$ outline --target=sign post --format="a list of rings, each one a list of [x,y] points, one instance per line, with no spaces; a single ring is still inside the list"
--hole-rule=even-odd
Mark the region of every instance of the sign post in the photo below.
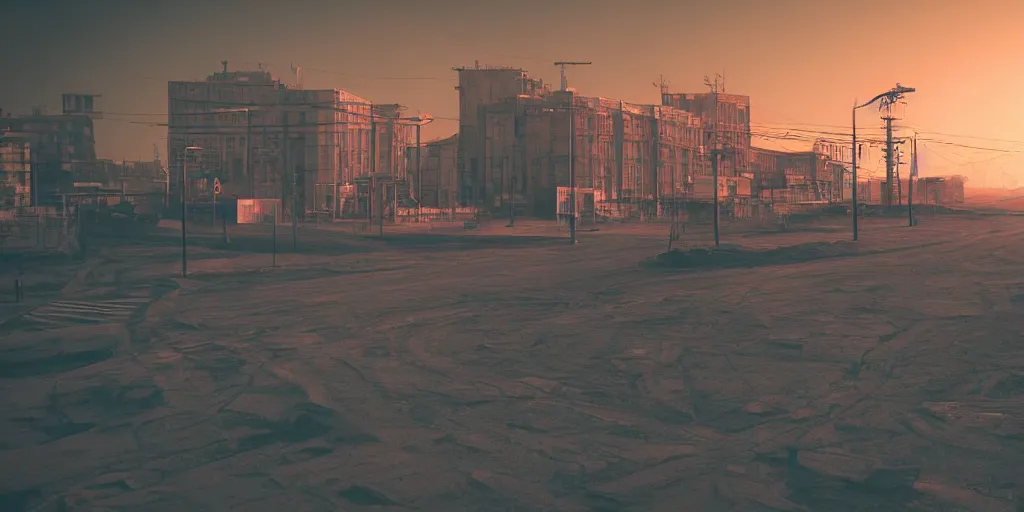
[[[217,197],[221,192],[221,185],[218,178],[214,178],[212,202],[213,210],[213,220],[214,226],[216,225],[217,211]]]

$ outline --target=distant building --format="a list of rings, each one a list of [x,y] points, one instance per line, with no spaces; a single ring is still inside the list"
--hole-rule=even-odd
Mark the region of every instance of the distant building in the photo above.
[[[411,128],[400,122],[402,108],[397,105],[373,105],[370,101],[340,89],[308,90],[290,88],[264,71],[227,71],[226,64],[224,70],[213,74],[203,81],[173,81],[168,83],[168,158],[170,169],[180,169],[185,146],[200,146],[201,163],[189,168],[190,197],[209,197],[212,178],[219,179],[224,197],[290,199],[293,190],[297,192],[300,218],[308,212],[325,210],[340,215],[339,191],[348,190],[355,179],[375,172],[405,177],[403,149],[411,144]],[[171,186],[174,195],[180,195],[179,172],[171,171]],[[282,201],[287,212],[292,201]],[[376,134],[375,145],[371,143],[371,132]]]
[[[699,117],[672,107],[657,105],[639,105],[611,99],[581,96],[572,91],[552,91],[519,69],[493,68],[457,68],[460,77],[459,202],[494,212],[506,212],[510,201],[527,216],[553,217],[557,209],[559,188],[570,187],[569,158],[571,141],[576,186],[588,204],[604,203],[629,204],[654,216],[673,196],[681,200],[692,193],[692,176],[704,171],[705,161],[701,154],[702,125]]]
[[[408,169],[413,178],[411,184],[417,195],[420,205],[432,208],[451,208],[457,199],[456,180],[458,145],[458,134],[445,138],[424,143],[420,149],[420,172],[416,175],[416,147],[407,148]]]
[[[61,204],[60,194],[73,191],[73,175],[75,168],[83,163],[96,160],[93,118],[92,113],[46,114],[40,109],[34,109],[32,115],[0,117],[0,133],[8,133],[6,139],[10,141],[17,139],[30,147],[30,176],[31,204],[37,206]]]
[[[31,184],[32,162],[31,145],[24,134],[2,134],[0,138],[0,208],[12,208],[23,207],[32,205]]]
[[[714,145],[713,135],[718,132],[718,140],[724,147],[725,151],[720,159],[719,174],[725,176],[737,176],[750,170],[751,133],[750,128],[750,96],[719,93],[672,93],[664,92],[662,96],[662,104],[692,113],[700,118],[704,134],[704,144],[709,151]]]
[[[523,96],[535,96],[546,90],[543,82],[530,78],[524,70],[515,68],[481,67],[477,64],[471,68],[453,68],[458,73],[459,109],[459,129],[457,162],[460,202],[467,205],[494,204],[493,190],[490,184],[494,182],[493,166],[485,162],[485,135],[483,130],[485,106]]]
[[[758,191],[768,191],[769,196],[773,196],[772,191],[776,189],[784,189],[787,185],[784,171],[786,152],[762,148],[752,147],[750,155],[751,171],[754,176],[753,183]]]

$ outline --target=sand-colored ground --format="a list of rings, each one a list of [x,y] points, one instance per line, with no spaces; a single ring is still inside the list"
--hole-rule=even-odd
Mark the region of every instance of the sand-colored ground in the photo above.
[[[228,248],[209,235],[194,242],[190,278],[177,278],[179,253],[173,236],[113,245],[83,264],[65,288],[36,292],[31,312],[0,306],[9,319],[0,329],[0,510],[287,510],[709,510],[1015,510],[1024,481],[1020,467],[1024,448],[1024,218],[950,215],[924,218],[911,229],[896,219],[864,219],[857,254],[795,264],[683,271],[640,265],[666,247],[666,226],[606,226],[570,247],[553,227],[522,222],[514,231],[498,226],[467,234],[453,228],[390,234],[381,241],[353,236],[344,229],[302,230],[299,253],[292,253],[286,227],[274,269],[265,235],[239,229]],[[723,243],[760,248],[849,238],[845,218],[802,232],[723,235]],[[695,227],[679,244],[707,241],[708,233]]]

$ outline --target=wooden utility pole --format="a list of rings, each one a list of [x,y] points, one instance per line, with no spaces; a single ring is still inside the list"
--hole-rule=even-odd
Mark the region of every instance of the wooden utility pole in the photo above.
[[[884,196],[884,205],[888,207],[893,205],[894,186],[893,186],[895,162],[894,151],[894,144],[892,132],[892,124],[893,118],[890,114],[884,118],[886,126],[886,148],[885,152],[886,168],[886,178]]]
[[[716,146],[712,151],[713,200],[713,222],[714,240],[716,248],[720,246],[720,237],[719,224],[720,220],[719,191],[719,174],[718,170],[719,150]]]
[[[911,168],[908,179],[908,226],[913,227],[915,222],[913,208],[913,201],[914,179],[918,173],[917,148],[917,136],[915,134],[912,140]]]
[[[369,161],[370,187],[368,191],[368,203],[367,207],[368,211],[367,221],[372,225],[373,215],[373,207],[377,205],[375,200],[376,186],[376,180],[375,178],[377,158],[376,123],[374,108],[371,103],[370,110],[370,122]]]
[[[514,195],[516,186],[516,178],[514,175],[510,177],[511,185],[510,197],[509,206],[509,227],[514,227],[514,217],[515,199]]]
[[[573,99],[570,94],[570,104],[567,112],[569,117],[568,164],[570,191],[570,215],[569,220],[570,244],[574,246],[577,242],[576,237],[576,216],[577,212],[576,197],[576,181],[574,159],[575,159],[574,148],[574,143],[575,139],[574,128],[575,121]]]
[[[291,164],[290,159],[291,145],[289,137],[287,113],[285,115],[283,130],[283,156],[285,172],[291,171],[291,187],[292,203],[291,207],[292,233],[293,250],[297,250],[297,220],[298,192],[297,188],[298,182],[297,171]]]

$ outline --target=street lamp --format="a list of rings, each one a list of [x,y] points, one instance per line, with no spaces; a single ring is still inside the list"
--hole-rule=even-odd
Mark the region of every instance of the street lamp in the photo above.
[[[898,83],[896,87],[890,90],[876,96],[866,103],[859,105],[855,102],[852,112],[852,174],[851,178],[852,218],[852,226],[853,240],[858,241],[858,215],[857,192],[857,150],[856,127],[856,113],[858,109],[868,106],[885,97],[886,104],[892,104],[902,98],[904,94],[915,92],[916,88],[905,87]]]
[[[189,151],[199,151],[203,148],[196,146],[186,146],[183,151],[182,170],[180,189],[181,189],[181,267],[182,277],[187,277],[187,250],[186,227],[186,205],[187,161]]]
[[[415,124],[416,130],[416,148],[415,153],[416,165],[415,169],[416,179],[418,212],[421,212],[423,198],[421,164],[421,130],[422,126],[428,124],[433,121],[433,117],[428,114],[424,114],[416,117],[406,118],[406,120]]]

